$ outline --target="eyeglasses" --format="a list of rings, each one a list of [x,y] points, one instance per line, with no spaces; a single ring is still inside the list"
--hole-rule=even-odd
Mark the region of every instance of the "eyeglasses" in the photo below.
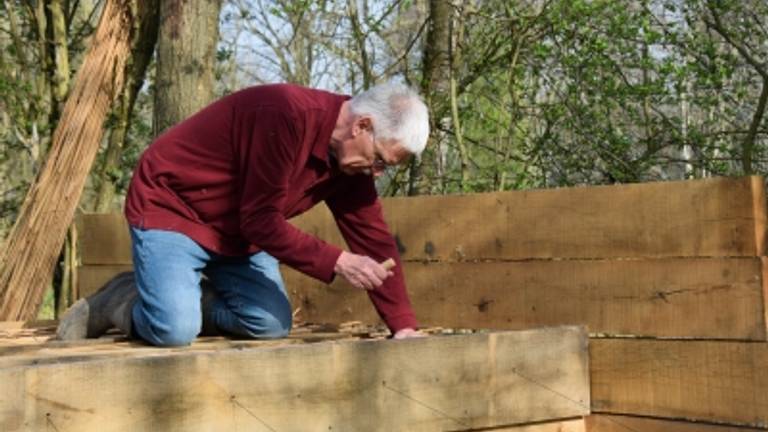
[[[381,156],[376,149],[375,140],[375,134],[373,128],[370,129],[371,142],[373,147],[374,153],[374,160],[372,164],[372,169],[376,171],[383,171],[390,167],[385,160]]]

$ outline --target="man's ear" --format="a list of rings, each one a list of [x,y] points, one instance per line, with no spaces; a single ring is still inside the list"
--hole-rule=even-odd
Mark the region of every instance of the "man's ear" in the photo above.
[[[365,131],[372,130],[373,126],[372,118],[367,115],[362,115],[355,120],[355,124],[356,132],[361,131]]]

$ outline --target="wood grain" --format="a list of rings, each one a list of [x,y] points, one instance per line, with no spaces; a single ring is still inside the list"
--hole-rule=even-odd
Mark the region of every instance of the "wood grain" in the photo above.
[[[431,196],[382,199],[386,218],[401,248],[402,258],[407,261],[464,261],[498,259],[507,260],[569,258],[707,257],[760,256],[765,254],[766,223],[765,194],[762,177],[743,177],[611,186],[585,187],[444,196]],[[130,241],[125,221],[120,214],[107,215],[87,214],[81,217],[82,264],[130,264]],[[291,221],[300,228],[337,245],[345,245],[329,212],[323,204]]]
[[[489,432],[586,432],[585,419],[573,419],[571,420],[567,420],[542,423],[530,425],[524,425],[496,428],[486,431]]]
[[[581,416],[588,412],[589,398],[587,367],[586,333],[577,327],[529,331],[480,334],[392,341],[324,342],[306,345],[198,352],[177,349],[143,357],[84,359],[73,358],[64,363],[0,369],[0,430],[111,431],[155,430],[174,431],[230,430],[321,431],[426,431],[465,430]]]
[[[404,263],[404,269],[414,310],[422,325],[464,328],[515,329],[568,324],[587,325],[591,333],[614,335],[759,340],[766,340],[766,327],[761,258],[682,258],[677,259],[625,260],[583,260],[467,263]],[[328,286],[284,267],[284,277],[295,308],[301,307],[301,318],[315,322],[340,322],[358,320],[371,323],[379,321],[366,294],[339,280]]]
[[[692,341],[674,341],[627,339],[591,339],[590,344],[590,363],[593,409],[600,412],[695,420],[758,427],[768,426],[768,391],[768,342]]]
[[[760,256],[765,252],[765,195],[762,177],[744,177],[612,186],[584,187],[462,195],[391,198],[382,200],[386,218],[400,245],[403,259],[453,261],[485,259],[665,257],[712,256]],[[343,244],[330,214],[322,205],[294,220],[297,226],[339,245]]]
[[[591,414],[585,418],[586,428],[586,432],[763,432],[767,429],[760,429],[739,427],[707,424],[663,419],[657,419],[629,416],[623,416],[600,414]]]
[[[130,264],[122,265],[88,265],[78,267],[78,289],[80,298],[86,297],[94,293],[113,277],[125,271],[131,271],[134,267]]]

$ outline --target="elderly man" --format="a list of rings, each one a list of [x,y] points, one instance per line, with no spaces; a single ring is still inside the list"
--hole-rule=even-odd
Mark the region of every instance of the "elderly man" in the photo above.
[[[58,333],[62,339],[97,337],[113,326],[157,346],[188,345],[201,331],[257,338],[285,337],[291,328],[292,311],[278,267],[278,261],[329,284],[338,274],[355,287],[367,290],[374,306],[396,338],[418,336],[417,323],[408,298],[396,245],[384,220],[373,180],[389,166],[398,164],[423,151],[429,132],[427,107],[409,87],[384,83],[352,98],[323,91],[283,84],[252,87],[222,98],[161,135],[142,155],[127,194],[125,212],[130,228],[135,273],[120,275],[91,297],[78,301],[62,320]],[[350,250],[342,250],[295,228],[286,221],[323,201],[328,205]],[[398,264],[390,271],[380,263],[391,256]]]

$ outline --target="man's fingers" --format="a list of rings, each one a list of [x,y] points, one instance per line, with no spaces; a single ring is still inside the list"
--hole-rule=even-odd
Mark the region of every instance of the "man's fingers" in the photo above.
[[[357,288],[361,289],[370,290],[374,288],[368,277],[363,273],[359,273],[354,276],[355,283],[353,285]]]
[[[371,271],[367,274],[368,278],[367,278],[371,285],[371,289],[377,288],[383,284],[383,281],[386,277],[386,272],[382,275],[380,274],[378,269],[374,267],[370,270]]]
[[[362,269],[355,274],[355,279],[358,283],[356,287],[361,289],[372,290],[379,286],[380,282],[377,284],[378,279],[372,270],[366,269]]]
[[[395,339],[420,338],[428,336],[426,334],[418,330],[411,328],[405,328],[396,332],[393,336],[394,340]]]
[[[392,258],[388,259],[381,263],[367,256],[359,255],[343,252],[336,264],[335,271],[343,276],[356,288],[361,289],[372,290],[382,285],[387,278],[395,275],[391,270],[396,264]]]

